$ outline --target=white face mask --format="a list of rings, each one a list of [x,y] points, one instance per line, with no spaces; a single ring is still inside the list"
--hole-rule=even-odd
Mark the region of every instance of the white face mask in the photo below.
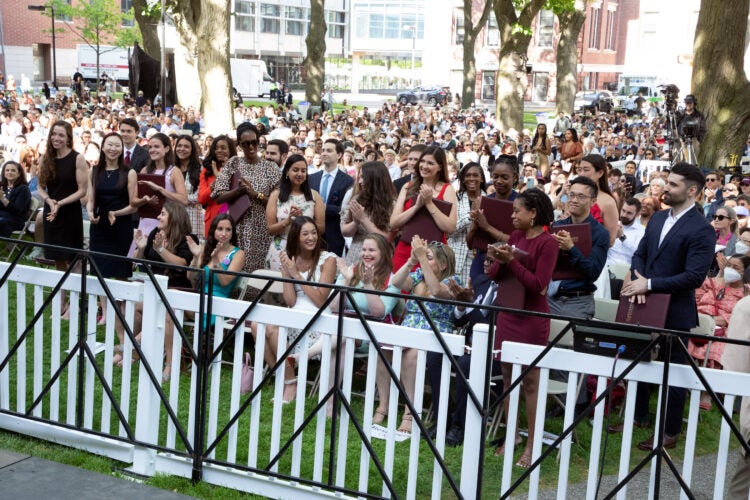
[[[736,244],[735,249],[735,253],[742,254],[747,254],[750,250],[750,246],[743,241],[738,241]]]
[[[730,284],[739,281],[741,277],[740,273],[736,270],[730,267],[726,267],[724,270],[724,279],[725,283]]]

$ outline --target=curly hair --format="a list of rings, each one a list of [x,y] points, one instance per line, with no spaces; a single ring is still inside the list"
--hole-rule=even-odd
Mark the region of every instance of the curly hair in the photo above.
[[[535,225],[540,226],[549,226],[554,220],[554,209],[548,195],[538,188],[531,188],[519,194],[516,200],[522,203],[527,210],[536,210],[536,216],[534,220]]]

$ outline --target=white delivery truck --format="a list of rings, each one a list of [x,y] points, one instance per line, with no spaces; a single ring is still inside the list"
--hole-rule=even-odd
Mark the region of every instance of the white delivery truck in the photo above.
[[[112,77],[123,85],[127,85],[129,80],[128,49],[119,47],[103,45],[99,47],[99,75],[105,74]],[[77,44],[78,66],[78,70],[86,81],[96,81],[97,77],[96,70],[97,63],[96,50],[87,44]]]
[[[272,77],[268,74],[266,65],[264,61],[251,59],[230,58],[230,67],[233,86],[242,97],[256,97],[269,96],[271,85],[273,81]]]

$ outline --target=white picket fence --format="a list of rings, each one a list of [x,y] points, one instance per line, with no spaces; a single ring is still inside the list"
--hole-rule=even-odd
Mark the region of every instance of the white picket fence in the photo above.
[[[62,287],[71,297],[70,322],[60,319],[61,296],[56,295],[30,334],[0,370],[0,428],[79,448],[131,464],[132,471],[148,476],[163,473],[193,478],[196,420],[204,419],[205,446],[212,448],[199,463],[203,481],[269,497],[359,496],[357,492],[386,497],[393,496],[381,476],[374,482],[370,473],[375,467],[364,442],[371,442],[377,350],[370,344],[363,402],[354,415],[365,434],[363,441],[351,425],[350,415],[339,406],[338,432],[333,443],[324,403],[284,455],[284,459],[264,469],[308,416],[304,390],[311,366],[303,352],[298,369],[298,394],[295,403],[282,405],[284,363],[280,363],[274,380],[262,388],[218,443],[213,443],[251,395],[240,395],[241,360],[247,332],[241,327],[234,339],[234,358],[230,365],[214,360],[207,373],[204,405],[198,405],[200,367],[191,362],[187,374],[180,371],[181,336],[174,333],[172,376],[162,401],[146,366],[150,366],[158,384],[161,375],[166,308],[153,284],[107,280],[108,288],[122,305],[127,323],[133,324],[137,303],[142,303],[144,333],[140,346],[147,363],[130,364],[130,343],[126,336],[124,368],[112,368],[113,347],[116,343],[114,305],[109,304],[103,339],[96,327],[97,297],[105,294],[97,279],[87,276],[84,302],[87,309],[86,344],[93,350],[104,348],[95,358],[105,382],[98,379],[93,364],[86,358],[81,379],[77,356],[31,412],[27,412],[79,339],[78,319],[81,276],[71,275]],[[418,486],[425,450],[415,421],[411,437],[401,444],[396,441],[397,418],[388,418],[387,437],[377,456],[398,497],[451,497],[478,498],[482,419],[480,411],[469,402],[459,474],[453,473],[459,492],[453,492],[436,458],[432,459],[431,482]],[[18,265],[0,290],[0,364],[8,357],[9,351],[63,274],[57,271]],[[360,319],[322,314],[310,329],[322,333],[325,344],[320,364],[319,402],[328,390],[330,365],[336,358],[330,354],[340,325],[344,352],[341,363],[342,395],[349,401],[352,396],[355,342],[369,339]],[[393,346],[393,370],[399,374],[403,349],[419,349],[414,407],[424,416],[425,353],[443,351],[432,332],[373,322],[368,325],[380,344]],[[542,360],[536,427],[543,430],[549,369],[570,369],[570,382],[581,372],[598,376],[598,392],[604,391],[612,369],[612,360],[554,347]],[[691,389],[682,477],[691,485],[701,383],[688,366],[671,366],[669,383]],[[620,455],[620,480],[629,473],[636,382],[662,383],[662,363],[642,363],[627,375],[628,385],[624,419],[626,423]],[[286,350],[285,328],[303,328],[316,313],[258,304],[246,318],[261,324],[255,351],[264,352],[264,324],[280,325],[278,352]],[[725,394],[725,407],[732,408],[735,397],[750,395],[750,375],[706,369],[702,371],[716,392]],[[480,398],[485,387],[488,330],[475,327],[469,385]],[[166,278],[156,277],[180,324],[199,309],[200,294],[166,289]],[[587,498],[594,498],[603,429],[603,405],[596,407],[589,457]],[[540,354],[542,347],[506,342],[502,358],[514,365],[513,379]],[[217,333],[231,328],[224,318],[241,318],[250,303],[217,297],[212,304]],[[726,422],[721,429],[714,489],[716,498],[723,492],[730,432]],[[569,436],[561,445],[557,482],[558,499],[567,497],[571,441]],[[486,471],[485,481],[501,480],[500,494],[509,493],[514,449],[510,439],[501,471]],[[437,455],[443,457],[448,405],[443,403],[437,415]],[[443,357],[440,401],[449,401],[450,363]],[[576,383],[568,384],[564,427],[572,423]],[[454,357],[464,354],[464,338],[445,334],[443,338]],[[519,390],[511,392],[508,436],[515,432]],[[528,498],[538,496],[540,473],[538,467],[528,478]],[[254,389],[258,389],[263,373],[263,357],[254,357]],[[533,444],[534,460],[542,453],[541,431]],[[271,390],[275,399],[270,411],[260,397]],[[115,406],[103,393],[103,386],[115,387]],[[335,469],[328,472],[330,446],[334,445]],[[396,397],[391,397],[389,415],[398,415]],[[118,405],[128,426],[114,418]],[[213,336],[214,349],[223,341],[221,333]],[[620,374],[627,362],[618,360],[615,373]],[[0,278],[10,266],[0,262]],[[650,465],[653,490],[655,461]],[[192,346],[196,353],[199,348],[196,334]],[[171,408],[176,418],[172,420],[166,408]],[[626,487],[617,496],[626,498]],[[362,444],[352,448],[350,439]],[[390,394],[398,394],[394,382]]]
[[[63,374],[68,381],[57,380],[28,417],[25,412],[59,368],[67,350],[78,342],[78,302],[81,290],[81,275],[71,274],[62,287],[71,297],[70,321],[66,324],[60,317],[61,298],[58,293],[33,328],[33,335],[20,345],[0,374],[0,427],[79,448],[132,464],[132,471],[149,476],[162,472],[192,478],[194,466],[190,451],[195,449],[194,429],[201,410],[196,404],[199,367],[191,362],[189,373],[180,373],[181,338],[175,329],[170,383],[164,386],[165,405],[146,369],[148,363],[158,384],[161,375],[166,311],[153,284],[106,280],[114,299],[122,302],[127,322],[132,325],[138,302],[142,303],[143,333],[140,346],[147,363],[130,364],[131,345],[126,335],[123,370],[113,369],[112,362],[116,342],[114,305],[109,304],[101,354],[96,359],[107,387],[118,386],[120,408],[134,434],[129,437],[125,425],[113,423],[113,406],[102,390],[93,365],[86,358],[83,382],[82,422],[75,422],[78,398],[77,355]],[[306,418],[305,391],[310,365],[303,351],[299,362],[297,399],[293,404],[282,405],[284,363],[280,363],[273,383],[262,388],[241,417],[207,456],[202,466],[204,481],[277,498],[300,494],[325,496],[340,495],[325,489],[328,446],[331,440],[324,403],[311,423],[293,442],[286,466],[272,465],[269,476],[261,473],[291,434],[283,425],[292,421],[296,431]],[[26,314],[28,296],[33,297],[33,311],[40,311],[45,298],[62,277],[62,272],[18,265],[0,290],[0,362],[33,318]],[[234,359],[230,366],[217,360],[212,363],[206,380],[205,441],[209,447],[249,395],[240,395],[241,362],[247,330],[240,328],[234,340]],[[355,455],[347,442],[360,439],[342,406],[339,414],[335,450],[334,487],[391,497],[387,484],[369,484],[373,463],[364,442]],[[370,339],[360,319],[322,314],[309,330],[322,333],[324,344],[320,365],[319,401],[329,388],[329,368],[336,358],[330,353],[342,320],[343,357],[341,371],[343,397],[349,400],[352,394],[355,341]],[[443,351],[432,332],[373,322],[368,325],[380,344],[392,346],[394,371],[399,374],[403,349],[418,348],[416,394],[413,402],[418,414],[424,415],[425,353]],[[408,447],[407,484],[394,484],[398,496],[413,498],[427,494],[416,489],[420,472],[420,431],[415,421],[409,444],[395,442],[397,418],[389,418],[384,452],[378,457],[389,479],[393,481],[396,459]],[[286,348],[286,328],[303,328],[315,313],[258,304],[245,319],[261,324],[255,350],[262,354],[265,341],[264,324],[281,326],[278,350],[280,357]],[[471,404],[467,417],[467,445],[464,449],[459,485],[461,496],[476,497],[479,456],[475,444],[480,441],[481,413]],[[355,416],[364,432],[366,441],[370,439],[375,401],[376,348],[370,343],[363,409]],[[166,288],[166,277],[156,277],[180,324],[193,311],[197,325],[200,295]],[[87,343],[93,352],[97,346],[96,321],[97,297],[105,294],[96,277],[86,277]],[[232,327],[224,319],[242,317],[250,303],[217,297],[212,304],[217,333]],[[487,332],[475,334],[470,387],[482,398]],[[443,470],[435,459],[429,491],[434,499],[445,494]],[[438,435],[435,445],[440,456],[444,455],[447,405],[442,405],[437,417]],[[261,420],[261,393],[272,389],[274,401],[270,422]],[[454,357],[464,354],[464,337],[444,334],[444,340]],[[441,400],[449,401],[450,361],[443,357]],[[254,357],[254,390],[261,383],[263,370],[263,356]],[[314,435],[314,455],[303,454],[303,439]],[[398,400],[391,396],[389,415],[398,415]],[[213,336],[214,349],[222,342],[222,334]],[[4,275],[10,265],[0,263],[0,276]],[[391,395],[399,395],[395,383],[391,383]],[[194,336],[193,350],[198,351],[198,335]],[[167,407],[173,410],[176,422],[168,415]],[[232,375],[221,378],[226,369]],[[179,387],[188,384],[189,393]],[[12,302],[10,290],[16,290]],[[259,452],[267,448],[267,457]]]

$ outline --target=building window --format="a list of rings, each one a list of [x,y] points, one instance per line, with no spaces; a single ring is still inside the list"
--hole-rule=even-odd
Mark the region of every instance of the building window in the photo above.
[[[64,15],[59,13],[59,10],[58,13],[56,13],[55,17],[57,21],[67,22],[71,22],[72,20],[70,16]],[[62,3],[67,4],[69,7],[71,4],[71,0],[62,0]]]
[[[235,22],[235,30],[239,31],[254,32],[255,30],[255,2],[248,0],[235,0],[235,10],[234,14]]]
[[[341,25],[340,33],[342,38],[346,35],[345,26],[350,23],[355,38],[361,39],[384,40],[409,40],[414,36],[412,27],[416,27],[416,37],[420,39],[424,38],[424,17],[419,5],[423,0],[351,0],[352,5],[353,19],[349,19],[344,12],[337,12],[334,24]],[[335,37],[330,30],[329,37]],[[332,22],[329,17],[328,22]]]
[[[606,40],[605,49],[613,51],[615,50],[615,39],[614,35],[615,27],[615,19],[616,11],[608,10],[607,23]]]
[[[495,91],[495,87],[496,75],[495,71],[482,71],[481,95],[483,100],[496,100]]]
[[[491,13],[487,22],[486,29],[486,46],[496,47],[499,46],[499,31],[496,18],[493,13]]]
[[[454,45],[462,45],[464,40],[465,34],[464,18],[463,11],[456,9],[454,12],[454,20],[455,18],[454,27],[455,36],[454,39]]]
[[[123,14],[131,13],[132,7],[132,0],[121,0],[121,10]],[[122,27],[134,27],[134,20],[131,16],[129,19],[122,18]]]
[[[538,30],[537,46],[541,48],[550,48],[553,46],[554,36],[554,13],[550,10],[542,10],[539,15],[538,24]]]
[[[300,36],[304,35],[304,9],[297,7],[291,7],[288,6],[284,7],[285,11],[286,25],[285,32],[287,35]]]
[[[601,8],[593,8],[592,6],[590,18],[590,23],[589,42],[588,47],[591,49],[599,49],[600,22]]]
[[[261,20],[260,33],[269,33],[276,34],[280,33],[280,6],[271,4],[261,4],[260,8]]]
[[[346,25],[346,16],[345,12],[333,11],[326,11],[326,19],[328,30],[328,38],[343,39],[344,37]]]

